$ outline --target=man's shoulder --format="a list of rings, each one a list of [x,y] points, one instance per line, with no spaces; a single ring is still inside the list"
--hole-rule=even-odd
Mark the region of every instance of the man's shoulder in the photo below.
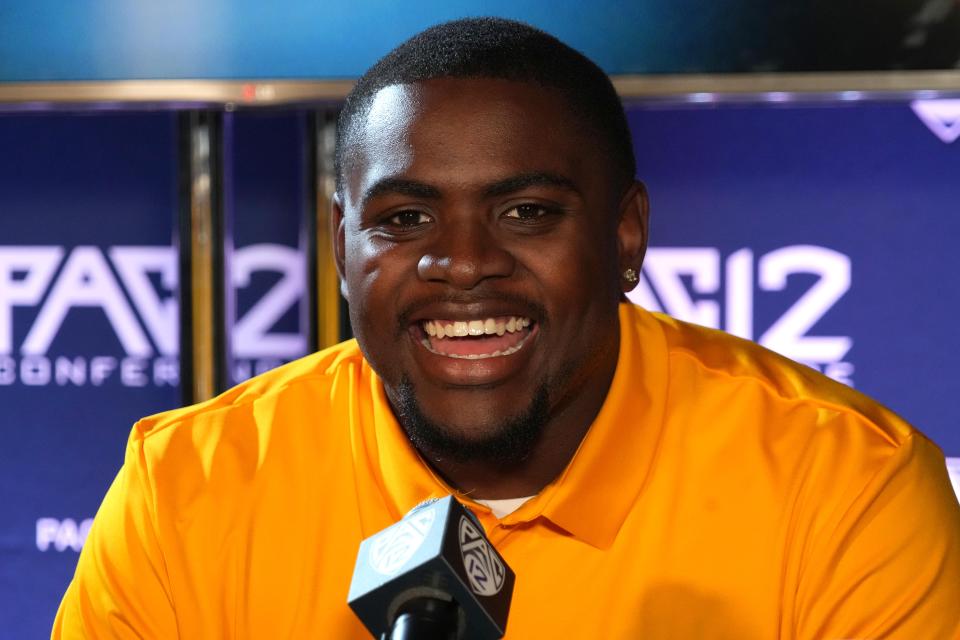
[[[902,418],[880,403],[848,385],[832,379],[810,367],[787,358],[756,343],[719,330],[681,321],[661,313],[648,313],[664,336],[668,356],[671,381],[693,378],[711,390],[727,390],[731,393],[741,393],[748,388],[768,401],[768,405],[790,412],[802,406],[818,413],[820,423],[827,423],[826,416],[833,416],[849,425],[858,425],[896,447],[919,432]]]
[[[369,369],[355,340],[349,340],[285,364],[247,380],[206,401],[148,416],[136,422],[131,440],[150,440],[170,431],[202,425],[222,425],[251,416],[255,406],[273,405],[280,403],[296,405],[303,403],[305,395],[309,396],[312,411],[324,412],[336,403],[336,396],[330,392],[331,387],[346,376],[369,378]]]
[[[638,309],[637,321],[646,325],[644,336],[662,341],[665,346],[667,388],[664,424],[669,424],[669,442],[677,445],[673,451],[686,459],[696,459],[713,479],[738,478],[747,469],[753,486],[761,486],[765,474],[790,497],[784,504],[799,504],[797,495],[813,496],[804,504],[813,505],[806,517],[815,531],[829,531],[836,518],[842,518],[851,504],[869,502],[869,498],[906,483],[931,487],[930,492],[944,498],[940,506],[955,509],[941,449],[918,429],[886,407],[857,390],[751,342],[722,332]]]

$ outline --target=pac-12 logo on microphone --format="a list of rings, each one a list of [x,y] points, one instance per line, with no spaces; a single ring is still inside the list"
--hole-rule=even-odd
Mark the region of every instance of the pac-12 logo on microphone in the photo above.
[[[392,575],[401,569],[411,558],[424,541],[434,522],[436,515],[434,508],[421,508],[414,511],[398,523],[381,532],[371,545],[368,559],[372,568],[383,575]]]
[[[459,539],[461,551],[470,586],[474,593],[485,596],[492,596],[499,592],[503,586],[505,579],[505,566],[478,529],[466,516],[461,516],[459,527]]]

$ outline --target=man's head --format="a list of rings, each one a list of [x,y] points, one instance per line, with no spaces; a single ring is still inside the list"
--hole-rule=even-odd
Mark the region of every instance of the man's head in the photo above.
[[[591,422],[606,393],[618,357],[617,304],[628,284],[621,275],[628,267],[639,271],[646,240],[646,200],[641,186],[633,181],[634,163],[624,112],[608,79],[592,62],[548,35],[520,23],[479,18],[440,25],[415,36],[382,59],[358,83],[344,106],[338,129],[338,187],[334,207],[337,260],[354,332],[366,357],[383,380],[390,401],[413,442],[429,456],[509,461],[523,460],[538,443],[545,426]]]
[[[493,78],[540,85],[556,90],[582,126],[591,129],[597,144],[603,146],[617,176],[626,183],[634,179],[636,169],[630,134],[619,98],[609,79],[597,65],[577,51],[548,34],[523,23],[497,18],[474,18],[445,23],[428,29],[404,42],[381,59],[362,76],[348,96],[340,113],[336,151],[337,191],[342,194],[344,175],[350,172],[353,142],[362,129],[364,119],[377,92],[390,85],[409,84],[436,78]]]

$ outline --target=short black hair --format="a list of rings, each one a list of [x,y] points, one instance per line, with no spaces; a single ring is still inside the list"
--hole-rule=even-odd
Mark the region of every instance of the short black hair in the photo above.
[[[622,104],[608,76],[590,59],[551,35],[524,23],[500,18],[485,17],[461,19],[433,26],[405,41],[378,61],[360,78],[347,97],[339,116],[336,141],[335,166],[337,191],[342,195],[349,147],[376,94],[385,87],[438,78],[491,78],[538,84],[558,91],[576,116],[591,129],[612,161],[618,183],[626,183],[635,177],[636,165],[629,129]]]

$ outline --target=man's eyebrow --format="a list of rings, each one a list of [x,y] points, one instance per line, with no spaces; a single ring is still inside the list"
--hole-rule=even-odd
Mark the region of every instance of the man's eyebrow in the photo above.
[[[377,197],[390,194],[404,195],[418,198],[431,199],[439,199],[441,195],[439,189],[428,184],[413,180],[402,178],[385,178],[372,184],[362,195],[361,204],[365,204],[370,200]]]
[[[559,174],[544,172],[534,172],[516,175],[496,182],[484,188],[484,196],[489,197],[503,196],[529,187],[540,186],[558,187],[580,195],[580,191],[572,180]]]
[[[580,191],[572,180],[562,175],[548,172],[533,172],[515,175],[495,182],[483,188],[483,197],[496,197],[510,194],[529,187],[542,186],[558,187],[580,195]],[[362,206],[373,198],[393,194],[433,200],[441,198],[442,194],[438,188],[429,184],[405,178],[389,177],[377,181],[364,191],[361,200]]]

